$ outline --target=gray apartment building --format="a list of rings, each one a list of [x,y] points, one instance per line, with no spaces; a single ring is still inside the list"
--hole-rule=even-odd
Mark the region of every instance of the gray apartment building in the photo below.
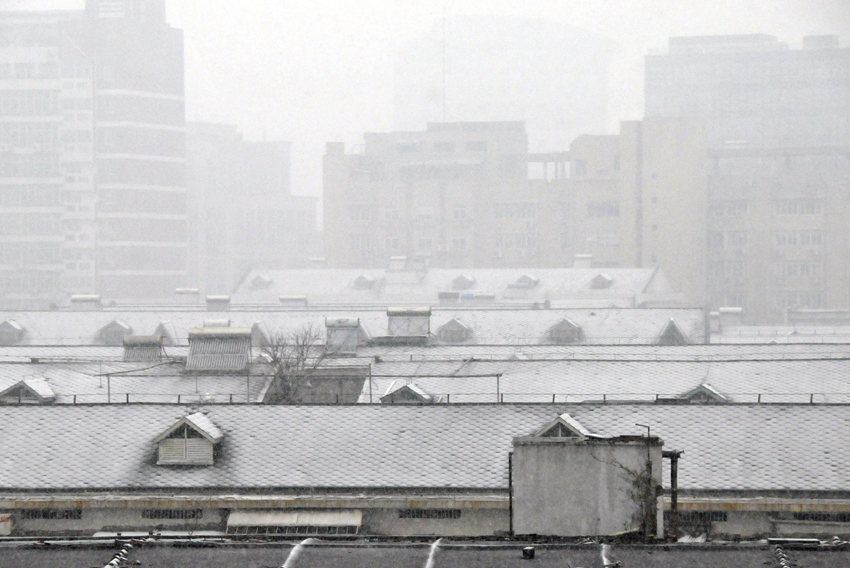
[[[0,237],[0,302],[11,308],[41,308],[64,302],[72,293],[99,293],[112,298],[145,299],[168,295],[186,279],[185,120],[184,116],[182,32],[166,25],[164,0],[87,1],[85,11],[0,12],[0,216],[3,228]]]
[[[804,37],[801,48],[792,48],[769,35],[670,38],[668,53],[646,57],[646,118],[691,118],[704,124],[708,143],[707,286],[712,306],[742,306],[751,321],[781,321],[788,308],[838,308],[848,306],[848,228],[850,215],[850,49],[840,46],[837,36]]]

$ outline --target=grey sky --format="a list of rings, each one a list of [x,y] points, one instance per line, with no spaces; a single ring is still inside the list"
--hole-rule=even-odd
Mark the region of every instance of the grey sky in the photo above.
[[[325,141],[359,142],[363,132],[393,129],[393,66],[401,45],[429,31],[444,14],[450,19],[460,15],[483,14],[541,19],[568,25],[615,41],[619,47],[612,57],[607,131],[615,133],[619,120],[641,118],[643,57],[648,51],[663,49],[670,35],[768,33],[797,46],[805,34],[839,33],[843,46],[850,42],[850,3],[846,0],[537,0],[426,0],[410,2],[363,0],[356,2],[321,0],[272,1],[268,0],[168,0],[168,22],[185,30],[187,118],[238,124],[249,139],[280,138],[293,141],[293,188],[296,193],[318,194],[321,190],[321,158]],[[81,7],[83,0],[0,0],[0,6],[11,8]]]

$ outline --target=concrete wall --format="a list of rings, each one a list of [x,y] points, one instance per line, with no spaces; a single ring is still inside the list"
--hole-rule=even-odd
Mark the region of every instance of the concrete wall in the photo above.
[[[632,497],[634,477],[629,471],[644,472],[647,459],[647,444],[641,441],[581,440],[570,438],[535,438],[515,438],[513,461],[513,499],[514,533],[520,534],[558,535],[562,536],[607,535],[640,528],[640,505]],[[656,440],[650,447],[653,467],[653,486],[661,484],[661,444]],[[650,513],[655,519],[655,510]]]

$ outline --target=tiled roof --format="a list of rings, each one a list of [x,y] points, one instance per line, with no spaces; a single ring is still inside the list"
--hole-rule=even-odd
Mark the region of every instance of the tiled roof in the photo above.
[[[526,302],[549,300],[555,302],[577,302],[581,305],[606,305],[631,306],[648,296],[666,299],[668,305],[682,299],[670,287],[663,275],[650,268],[626,268],[476,269],[472,270],[432,268],[424,271],[411,270],[395,271],[368,269],[311,269],[250,272],[232,295],[235,302],[250,303],[260,302],[279,303],[279,296],[306,296],[309,302],[343,303],[351,305],[389,301],[432,303],[436,301],[439,293],[448,291],[473,292],[454,288],[454,281],[458,276],[465,275],[475,280],[471,288],[477,291],[495,294],[497,301]],[[611,286],[601,289],[593,288],[592,282],[601,272],[612,278]],[[536,286],[518,287],[514,284],[527,275],[539,280]],[[271,285],[261,287],[251,284],[259,274],[271,278]],[[375,281],[371,287],[356,286],[355,282],[362,276]]]
[[[705,339],[705,314],[702,308],[619,308],[530,310],[447,308],[434,307],[430,322],[433,331],[453,319],[458,319],[471,329],[477,344],[552,344],[549,334],[550,327],[567,318],[582,326],[583,343],[628,344],[650,344],[656,340],[672,317],[691,343],[703,343]],[[200,325],[206,320],[219,319],[231,321],[231,326],[250,328],[261,322],[266,333],[295,331],[311,325],[324,336],[325,318],[357,317],[372,336],[386,335],[388,326],[386,308],[333,310],[326,309],[210,312],[192,311],[142,311],[138,310],[91,312],[15,312],[14,316],[26,331],[22,345],[99,345],[98,331],[112,320],[120,320],[139,334],[160,334],[162,322],[169,322],[170,333],[176,333],[176,341],[183,346],[187,343],[189,330]]]
[[[449,402],[497,402],[497,394],[506,402],[551,402],[555,394],[555,401],[574,402],[593,400],[635,400],[652,401],[659,397],[668,398],[682,395],[705,383],[731,402],[759,402],[766,403],[789,402],[850,403],[850,386],[847,381],[850,370],[850,359],[744,360],[662,361],[648,360],[585,360],[440,360],[410,361],[386,360],[372,363],[371,384],[365,384],[361,402],[369,402],[369,389],[371,385],[372,402],[376,401],[375,393],[384,394],[390,385],[414,384],[432,396],[449,397]]]
[[[132,402],[160,403],[197,402],[245,403],[247,396],[252,403],[258,400],[270,379],[266,369],[260,365],[255,365],[251,371],[251,376],[224,374],[187,374],[183,372],[182,364],[166,362],[161,364],[104,362],[76,363],[53,362],[34,364],[0,363],[0,393],[25,378],[36,378],[44,381],[55,395],[54,404],[93,403],[98,404]]]
[[[175,405],[31,406],[0,407],[0,426],[5,444],[0,459],[0,486],[7,490],[125,488],[359,488],[394,487],[507,489],[507,459],[513,437],[529,435],[566,412],[595,435],[643,434],[637,423],[646,424],[665,441],[665,448],[685,450],[679,469],[679,485],[684,490],[753,490],[848,491],[850,472],[845,450],[850,419],[850,405],[761,405],[689,406],[623,405],[504,405],[368,406],[264,406],[220,405],[191,409]],[[155,438],[178,420],[195,411],[203,412],[224,434],[215,466],[179,468],[155,466]]]

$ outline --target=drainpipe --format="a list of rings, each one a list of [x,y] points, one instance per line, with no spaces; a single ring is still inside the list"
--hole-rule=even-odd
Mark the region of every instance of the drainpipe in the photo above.
[[[671,501],[670,524],[670,533],[674,539],[678,539],[678,459],[683,454],[682,450],[662,451],[662,457],[671,459]]]
[[[513,452],[509,452],[508,466],[509,470],[509,488],[509,534],[512,538],[514,534],[513,519],[513,498],[512,475],[512,464]]]

